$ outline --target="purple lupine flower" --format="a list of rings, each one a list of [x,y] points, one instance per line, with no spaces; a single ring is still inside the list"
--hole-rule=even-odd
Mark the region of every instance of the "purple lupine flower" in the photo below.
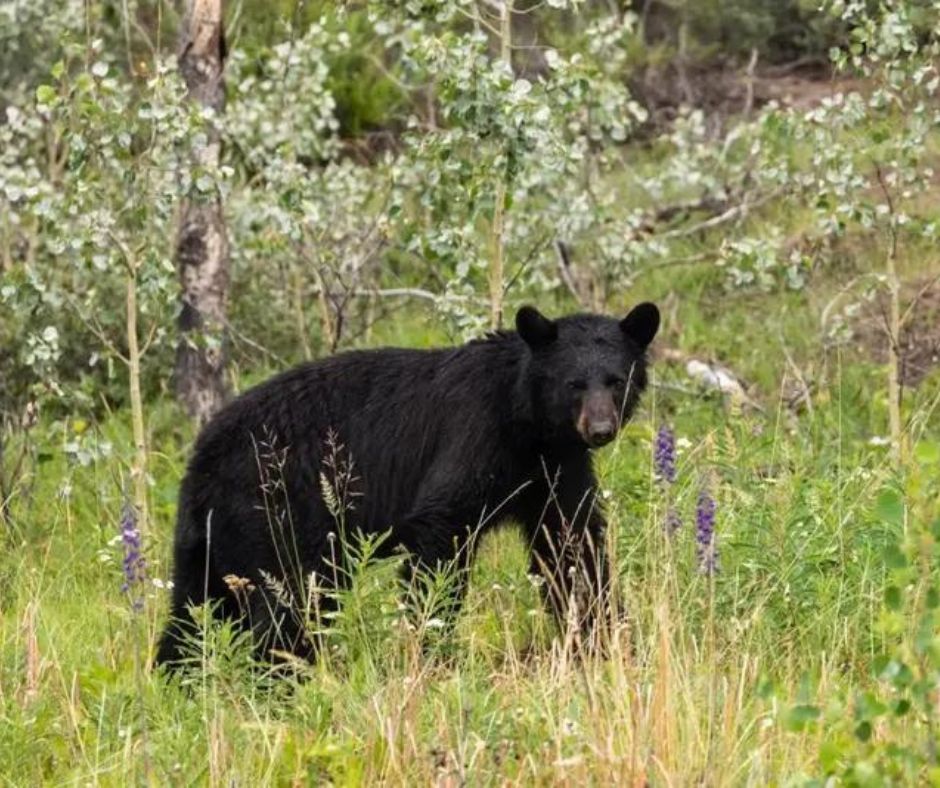
[[[664,485],[672,484],[676,477],[676,443],[674,431],[667,425],[662,424],[657,431],[654,448],[654,464],[657,477]]]
[[[661,424],[657,431],[654,444],[654,466],[656,476],[664,490],[673,484],[676,478],[676,441],[674,432],[667,424]],[[674,506],[669,505],[666,512],[665,529],[667,535],[671,537],[681,528],[681,518]]]
[[[135,596],[135,590],[143,585],[146,579],[146,563],[142,553],[142,544],[141,535],[137,525],[137,518],[135,508],[126,501],[123,507],[120,525],[122,546],[124,551],[124,556],[122,564],[123,575],[122,592],[130,596],[134,610],[140,610],[143,606],[143,596]]]
[[[698,495],[696,510],[696,552],[700,571],[709,576],[718,570],[718,556],[715,531],[716,502],[704,486]]]

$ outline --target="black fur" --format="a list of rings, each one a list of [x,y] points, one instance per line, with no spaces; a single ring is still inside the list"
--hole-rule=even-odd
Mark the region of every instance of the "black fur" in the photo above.
[[[298,613],[312,572],[321,583],[332,584],[342,542],[336,532],[392,533],[387,545],[407,549],[413,566],[435,567],[448,561],[466,569],[472,557],[472,535],[510,519],[521,523],[532,548],[532,571],[543,574],[548,602],[559,617],[566,618],[581,576],[588,592],[578,610],[582,627],[591,628],[604,604],[608,577],[603,552],[604,521],[597,508],[589,448],[609,439],[603,428],[611,418],[614,431],[630,416],[647,381],[645,352],[659,325],[657,308],[643,303],[622,321],[595,315],[575,315],[552,322],[530,307],[519,310],[516,332],[501,332],[459,347],[433,350],[386,349],[351,352],[294,368],[243,394],[220,412],[200,434],[181,489],[174,552],[175,568],[171,620],[159,646],[158,663],[178,663],[184,636],[195,631],[186,605],[216,600],[219,614],[238,618],[253,630],[259,652],[277,648],[312,657],[313,648]],[[339,522],[323,494],[322,477],[351,505]],[[233,590],[227,574],[249,580],[254,589]]]

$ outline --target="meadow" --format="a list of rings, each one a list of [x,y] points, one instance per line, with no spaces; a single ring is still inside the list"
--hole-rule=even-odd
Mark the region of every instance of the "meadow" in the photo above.
[[[935,375],[906,396],[905,413],[914,433],[911,463],[903,476],[891,465],[884,439],[883,369],[865,358],[868,348],[822,351],[811,331],[811,299],[778,293],[738,300],[715,294],[708,277],[692,273],[640,283],[632,297],[676,298],[665,332],[682,349],[711,352],[755,384],[755,407],[724,402],[720,395],[670,389],[679,376],[661,361],[642,413],[598,460],[628,623],[609,659],[575,659],[557,633],[528,577],[522,541],[509,527],[484,543],[458,631],[437,655],[422,653],[420,634],[404,626],[393,567],[362,562],[342,615],[332,622],[328,652],[300,681],[263,679],[225,627],[210,631],[203,671],[181,683],[162,680],[149,665],[165,609],[168,557],[178,485],[192,436],[169,404],[149,410],[154,528],[144,545],[148,562],[139,611],[123,592],[121,520],[124,477],[107,450],[130,440],[126,413],[115,413],[93,428],[73,419],[43,426],[50,455],[37,466],[27,501],[17,502],[3,557],[2,772],[8,784],[63,783],[283,784],[300,782],[481,784],[500,783],[800,784],[842,768],[859,784],[914,780],[932,756],[936,694],[916,687],[935,671],[936,631],[919,619],[936,604],[939,392]],[[703,484],[715,498],[719,568],[712,576],[700,573],[695,554],[695,508]],[[674,428],[678,446],[677,481],[665,490],[654,473],[653,438],[662,423]],[[813,375],[812,407],[793,415],[780,393],[787,357]],[[88,458],[62,459],[62,448],[93,429]],[[666,508],[674,507],[683,522],[670,536]],[[405,345],[412,334],[402,326],[388,340]]]

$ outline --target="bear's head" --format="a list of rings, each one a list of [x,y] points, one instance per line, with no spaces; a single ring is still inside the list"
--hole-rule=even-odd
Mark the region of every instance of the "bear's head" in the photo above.
[[[660,317],[657,307],[651,303],[640,303],[622,321],[598,315],[583,314],[551,320],[530,306],[521,307],[516,316],[516,329],[530,352],[527,375],[535,417],[547,427],[555,439],[581,442],[594,449],[610,442],[631,415],[646,384],[646,350],[659,329]]]

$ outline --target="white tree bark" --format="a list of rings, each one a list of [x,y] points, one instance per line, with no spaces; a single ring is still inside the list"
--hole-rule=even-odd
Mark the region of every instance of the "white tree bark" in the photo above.
[[[176,255],[181,287],[180,336],[177,352],[175,375],[177,394],[187,411],[201,426],[224,404],[227,393],[225,374],[226,352],[225,329],[225,309],[229,278],[229,246],[220,196],[203,196],[186,199],[182,206],[177,240]],[[191,99],[221,115],[225,107],[224,74],[225,43],[223,24],[223,0],[187,0],[185,17],[181,28],[179,63]],[[214,168],[220,157],[220,141],[217,134],[209,133],[206,143],[193,150],[193,165]]]

